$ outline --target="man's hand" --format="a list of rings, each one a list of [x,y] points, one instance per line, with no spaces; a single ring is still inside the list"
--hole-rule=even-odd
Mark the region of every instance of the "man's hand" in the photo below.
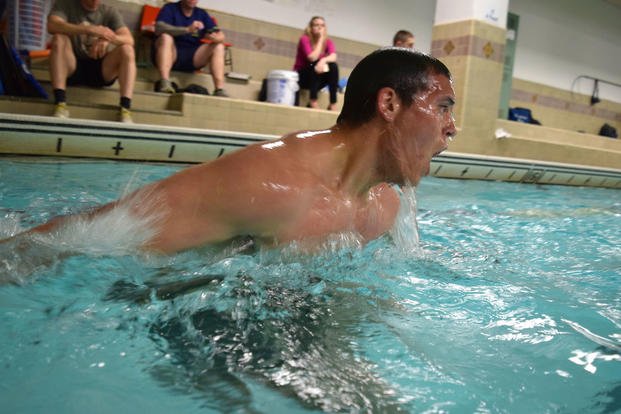
[[[212,43],[223,43],[225,39],[225,34],[221,31],[217,31],[210,33],[206,33],[205,38],[211,40]]]
[[[89,34],[104,40],[108,42],[114,42],[116,37],[116,33],[111,29],[105,26],[87,26]]]
[[[90,48],[88,54],[90,58],[95,59],[100,59],[104,57],[107,53],[110,42],[102,39],[98,39],[93,42]]]
[[[200,21],[194,21],[187,27],[187,31],[192,34],[194,34],[203,29],[204,28],[204,24]]]

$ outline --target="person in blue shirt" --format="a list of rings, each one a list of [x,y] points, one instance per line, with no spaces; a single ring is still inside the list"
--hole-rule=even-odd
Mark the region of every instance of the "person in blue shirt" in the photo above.
[[[171,70],[190,72],[209,65],[215,88],[213,96],[228,96],[224,90],[224,62],[225,48],[224,43],[225,35],[218,27],[214,21],[204,9],[197,7],[198,0],[181,0],[174,3],[168,3],[162,7],[156,19],[155,29],[157,38],[154,45],[153,59],[161,78],[156,84],[155,88],[157,92],[174,93],[175,91],[169,78]]]

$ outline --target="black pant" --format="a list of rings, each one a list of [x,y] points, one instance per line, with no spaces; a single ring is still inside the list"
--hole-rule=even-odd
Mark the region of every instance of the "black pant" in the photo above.
[[[310,89],[310,100],[316,100],[318,95],[318,91],[327,85],[328,85],[330,94],[330,103],[333,104],[337,102],[337,97],[339,76],[338,65],[331,61],[328,65],[330,70],[324,73],[318,74],[315,71],[315,64],[310,65],[298,71],[299,77],[299,85],[301,89]]]

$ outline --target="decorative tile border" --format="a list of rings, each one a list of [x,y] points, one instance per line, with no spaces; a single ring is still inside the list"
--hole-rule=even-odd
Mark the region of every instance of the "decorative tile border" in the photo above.
[[[231,30],[226,31],[227,40],[234,44],[235,49],[241,49],[273,55],[287,57],[291,59],[291,67],[293,67],[297,49],[297,39],[294,41],[285,41],[278,39],[263,36],[259,36],[255,34],[235,31]],[[339,50],[338,45],[338,40],[335,41],[337,47],[338,63],[341,67],[353,68],[364,56],[344,52]]]
[[[504,44],[502,44],[485,39],[478,36],[470,35],[460,36],[460,37],[432,40],[431,52],[432,56],[439,58],[462,56],[472,56],[500,63],[504,62]]]
[[[240,31],[236,31],[231,28],[225,27],[224,30],[228,41],[233,44],[233,51],[236,49],[241,49],[273,55],[286,57],[290,58],[291,63],[291,67],[293,67],[295,59],[299,35],[303,30],[299,30],[297,35],[290,41],[285,41],[278,39]],[[114,0],[108,0],[120,9],[123,15],[125,22],[129,27],[138,29],[141,13],[141,8],[137,8],[135,4],[127,3],[126,1]],[[340,67],[351,69],[365,56],[339,50],[339,38],[333,38],[336,44],[338,57],[338,63]],[[140,34],[136,31],[135,38],[140,39]]]
[[[621,113],[595,106],[573,102],[559,98],[526,91],[518,89],[513,89],[512,92],[511,99],[517,101],[526,102],[531,104],[535,104],[559,110],[585,115],[592,116],[616,122],[621,122]]]

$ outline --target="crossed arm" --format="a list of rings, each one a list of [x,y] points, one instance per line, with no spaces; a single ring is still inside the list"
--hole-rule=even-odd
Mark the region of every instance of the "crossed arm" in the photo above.
[[[187,26],[175,26],[170,24],[163,21],[157,21],[155,27],[155,31],[156,35],[164,33],[168,34],[174,37],[191,33],[195,33],[203,28],[202,22],[198,21],[194,21],[191,25]],[[224,42],[225,37],[222,31],[219,30],[211,33],[206,33],[205,38],[210,40],[215,43],[219,43]]]
[[[128,28],[124,26],[114,31],[108,27],[99,25],[89,25],[73,24],[56,15],[51,15],[48,19],[48,32],[52,34],[63,34],[71,36],[84,34],[96,37],[116,45],[124,45],[122,44],[134,45],[134,39]]]

